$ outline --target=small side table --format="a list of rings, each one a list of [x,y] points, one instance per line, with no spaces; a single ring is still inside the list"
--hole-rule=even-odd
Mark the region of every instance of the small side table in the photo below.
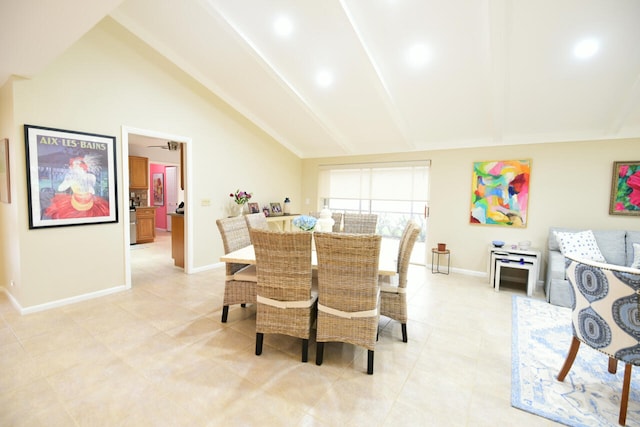
[[[450,251],[449,249],[441,251],[436,248],[432,248],[432,274],[440,273],[449,275],[450,270]],[[446,256],[447,262],[447,267],[446,272],[440,270],[440,256],[442,255]]]

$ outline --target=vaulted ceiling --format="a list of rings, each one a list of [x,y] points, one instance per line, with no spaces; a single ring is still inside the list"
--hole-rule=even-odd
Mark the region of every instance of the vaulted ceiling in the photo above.
[[[156,0],[106,0],[99,2],[60,0],[53,2],[26,0],[0,3],[0,85],[11,74],[32,76],[108,14],[300,157],[319,157],[513,144],[640,137],[640,0]]]

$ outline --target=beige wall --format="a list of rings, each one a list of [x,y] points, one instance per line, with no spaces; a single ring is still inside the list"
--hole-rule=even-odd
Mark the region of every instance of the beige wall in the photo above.
[[[551,226],[640,230],[640,217],[612,216],[608,213],[613,160],[640,161],[640,138],[626,140],[556,143],[432,151],[392,155],[343,158],[303,159],[303,198],[309,198],[312,204],[317,202],[317,165],[353,162],[368,162],[419,159],[428,159],[432,161],[430,191],[430,217],[428,223],[427,248],[434,247],[437,242],[446,242],[451,252],[452,268],[478,274],[485,272],[487,264],[487,248],[492,240],[497,239],[515,243],[522,240],[531,240],[534,247],[545,249],[548,229]],[[527,158],[532,160],[528,226],[521,229],[484,225],[473,225],[469,223],[472,163],[476,161]]]
[[[254,193],[255,200],[264,203],[283,200],[285,196],[291,197],[296,210],[300,192],[300,160],[140,41],[108,17],[36,77],[7,84],[0,93],[2,129],[12,141],[12,174],[15,196],[12,204],[0,206],[0,228],[3,233],[1,283],[23,309],[83,295],[104,292],[126,284],[125,260],[129,252],[123,239],[128,226],[128,206],[119,206],[119,223],[28,230],[26,174],[23,124],[82,131],[117,136],[118,203],[121,204],[123,188],[121,131],[123,125],[191,138],[192,154],[190,168],[193,178],[192,187],[188,189],[195,203],[188,207],[193,215],[193,265],[195,269],[206,268],[217,263],[223,249],[215,220],[226,215],[231,192],[239,188]],[[204,199],[211,200],[211,206],[201,206]],[[17,284],[12,288],[8,285],[12,280]]]

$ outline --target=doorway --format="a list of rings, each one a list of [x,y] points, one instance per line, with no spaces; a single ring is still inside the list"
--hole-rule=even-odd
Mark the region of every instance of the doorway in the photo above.
[[[123,187],[127,190],[122,192],[122,200],[123,206],[129,206],[129,170],[128,159],[131,154],[149,158],[152,163],[166,163],[172,166],[179,163],[179,168],[175,166],[170,174],[175,181],[175,186],[184,190],[183,199],[189,207],[189,188],[190,180],[189,167],[191,156],[191,138],[184,136],[175,135],[143,129],[123,126],[122,131],[122,145]],[[185,210],[184,221],[185,226],[184,237],[184,272],[189,275],[192,269],[191,252],[191,216],[189,210]],[[132,284],[132,275],[131,250],[129,234],[129,227],[125,236],[126,252],[125,260],[126,280],[126,287],[130,288]],[[174,142],[178,143],[179,150],[173,153],[179,153],[177,162],[166,156],[171,151],[170,147]],[[158,257],[158,262],[167,262],[173,265],[172,253],[169,245],[166,257]],[[175,212],[176,207],[167,207],[167,212]],[[177,200],[172,201],[177,207]]]

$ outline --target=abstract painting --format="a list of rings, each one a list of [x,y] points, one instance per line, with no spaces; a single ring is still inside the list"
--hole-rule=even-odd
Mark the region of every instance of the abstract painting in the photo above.
[[[470,220],[471,224],[484,224],[517,227],[526,227],[527,221],[531,160],[507,160],[474,162],[473,169],[472,194]]]
[[[613,167],[612,183],[609,214],[614,215],[640,215],[640,161],[635,161],[631,162],[625,161],[615,161]]]

